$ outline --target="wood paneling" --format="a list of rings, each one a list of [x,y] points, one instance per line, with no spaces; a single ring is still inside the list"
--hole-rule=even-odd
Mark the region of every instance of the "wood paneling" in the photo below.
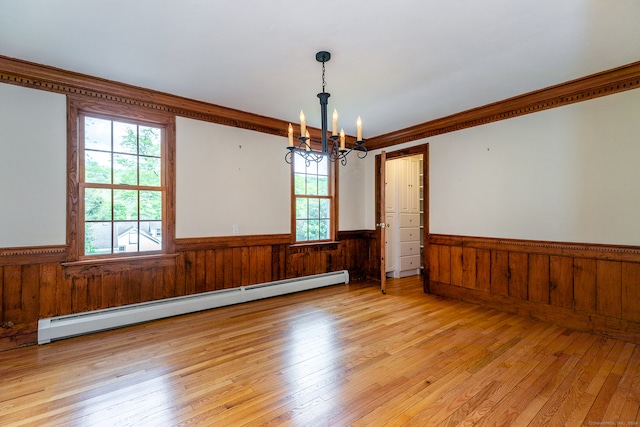
[[[622,304],[621,311],[622,318],[640,322],[640,264],[629,263],[623,262],[621,268],[621,280]]]
[[[439,261],[440,281],[444,283],[451,283],[451,247],[449,246],[443,245],[438,247],[440,248],[439,257],[438,256]]]
[[[491,288],[491,251],[484,249],[476,249],[476,288],[483,291],[490,292]]]
[[[549,304],[550,298],[550,263],[549,256],[540,254],[529,254],[528,297],[530,301]]]
[[[36,247],[2,248],[0,248],[0,266],[5,265],[11,265],[32,264],[34,259],[37,259],[39,263],[52,262],[61,262],[65,260],[65,256],[66,248],[63,246],[40,246]]]
[[[431,248],[432,290],[463,299],[489,301],[499,308],[556,321],[569,327],[612,334],[622,333],[625,337],[640,342],[640,248],[608,245],[584,245],[572,243],[542,242],[507,239],[497,239],[457,236],[431,235],[429,241]],[[442,274],[448,263],[451,267],[451,275]],[[451,254],[449,262],[443,260],[443,254]]]
[[[458,286],[463,286],[463,248],[455,246],[450,248],[451,276],[451,284]]]
[[[17,324],[26,322],[22,309],[22,266],[12,266],[8,265],[3,268],[3,320]]]
[[[473,289],[476,288],[476,267],[477,263],[476,254],[476,248],[462,248],[462,286]]]
[[[597,261],[593,259],[574,257],[573,261],[574,269],[574,292],[575,310],[591,313],[595,313],[597,304],[596,279],[596,271]]]
[[[509,267],[509,259],[508,252],[496,250],[497,251],[491,251],[491,284],[490,288],[492,293],[503,295],[509,295],[509,280],[510,276]]]
[[[550,304],[557,306],[571,308],[573,307],[573,258],[561,256],[550,256]]]
[[[179,250],[174,256],[127,266],[110,265],[106,267],[79,263],[47,262],[49,255],[44,255],[44,262],[39,262],[37,251],[17,256],[9,254],[0,265],[0,319],[4,327],[0,332],[0,350],[36,342],[37,319],[42,318],[244,285],[345,269],[349,270],[352,280],[376,276],[375,231],[340,232],[339,241],[331,244],[290,246],[283,236],[200,239],[180,239],[176,246]],[[522,314],[537,316],[575,328],[640,339],[640,263],[635,248],[552,243],[432,235],[429,240],[431,283],[435,292],[445,289],[448,295],[464,299],[470,295],[475,302],[486,299],[504,310],[520,310]],[[14,256],[16,265],[7,261]]]
[[[430,280],[435,281],[441,281],[440,276],[440,247],[437,245],[429,245],[429,257],[430,263],[427,265],[429,273]]]
[[[5,249],[0,254],[0,320],[3,327],[0,331],[0,350],[36,342],[37,319],[204,292],[347,269],[352,281],[371,276],[370,244],[375,233],[368,231],[339,232],[339,241],[331,244],[289,246],[290,235],[240,236],[197,239],[179,239],[176,243],[176,254],[94,262],[48,262],[52,257],[57,260],[66,248],[47,248]]]
[[[622,263],[618,262],[598,260],[597,265],[597,278],[596,282],[597,302],[597,312],[600,314],[617,318],[621,317],[621,308],[622,304],[621,297],[621,271]]]
[[[528,299],[528,285],[527,281],[528,277],[528,254],[524,253],[518,253],[514,252],[509,254],[509,279],[508,284],[509,292],[509,296],[524,300]]]

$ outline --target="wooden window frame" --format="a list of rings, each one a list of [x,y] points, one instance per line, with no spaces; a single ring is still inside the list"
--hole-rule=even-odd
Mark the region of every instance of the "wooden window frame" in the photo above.
[[[338,171],[340,169],[336,166],[336,162],[328,161],[328,179],[330,206],[330,234],[329,239],[304,241],[297,241],[296,232],[296,205],[295,182],[295,161],[292,157],[290,172],[291,183],[290,187],[291,211],[291,246],[300,246],[323,245],[335,243],[337,241],[338,229],[338,216],[339,212],[338,205]]]
[[[139,265],[140,260],[151,260],[173,254],[175,250],[175,150],[176,146],[175,115],[139,106],[100,100],[86,99],[82,97],[68,97],[67,110],[67,137],[68,141],[67,154],[67,252],[65,265],[71,266],[75,263],[111,263],[118,261]],[[83,186],[83,165],[82,156],[84,144],[80,139],[83,133],[80,127],[82,115],[158,127],[163,128],[162,175],[163,206],[162,251],[123,253],[105,255],[84,255],[84,220],[82,216],[84,202],[81,197]]]

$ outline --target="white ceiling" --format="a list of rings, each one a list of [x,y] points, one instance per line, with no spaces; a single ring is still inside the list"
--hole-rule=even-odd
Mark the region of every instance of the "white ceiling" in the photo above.
[[[338,108],[341,127],[354,136],[356,116],[362,116],[365,138],[375,136],[640,60],[640,0],[326,0],[322,1],[286,0],[0,0],[0,55],[12,57],[178,95],[288,121],[297,121],[300,109],[304,109],[310,125],[319,127],[319,106],[316,94],[321,91],[321,64],[314,59],[318,50],[330,50],[332,58],[325,67],[330,109]]]

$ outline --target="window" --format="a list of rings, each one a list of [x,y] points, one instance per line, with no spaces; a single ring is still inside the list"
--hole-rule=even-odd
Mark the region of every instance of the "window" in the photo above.
[[[98,115],[80,113],[79,118],[79,180],[80,216],[83,226],[79,227],[80,256],[104,256],[156,252],[163,251],[163,237],[166,219],[164,215],[167,196],[163,171],[163,160],[165,134],[163,126]]]
[[[293,199],[295,242],[300,243],[334,240],[334,187],[332,179],[332,166],[326,156],[319,162],[312,161],[307,163],[303,156],[296,152],[293,157],[293,175],[294,195]]]

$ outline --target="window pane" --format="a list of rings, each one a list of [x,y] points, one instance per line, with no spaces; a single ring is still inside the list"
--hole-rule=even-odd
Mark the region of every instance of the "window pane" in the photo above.
[[[138,252],[139,232],[137,226],[137,222],[131,221],[127,222],[114,222],[114,245],[113,252],[115,253]]]
[[[296,219],[307,219],[308,217],[308,203],[306,198],[296,198]]]
[[[162,176],[162,128],[152,127],[122,122],[82,116],[84,123],[83,157],[84,181],[88,185],[83,186],[84,198],[84,255],[92,255],[162,250],[163,205]],[[140,189],[150,187],[158,188],[153,191]]]
[[[85,153],[85,182],[91,183],[111,184],[111,154],[104,152],[87,150]]]
[[[161,156],[161,130],[158,128],[154,128],[150,127],[140,126],[139,129],[139,140],[140,154],[143,155],[159,157]]]
[[[306,171],[306,163],[303,157],[297,152],[295,152],[294,155],[294,172],[297,173],[305,173]]]
[[[161,159],[153,157],[144,157],[140,156],[140,185],[147,186],[161,186]]]
[[[327,196],[329,195],[328,184],[328,177],[326,176],[318,176],[318,188],[317,193],[318,195]]]
[[[306,192],[307,195],[317,195],[318,193],[318,183],[317,176],[315,175],[307,175],[306,184],[307,185]]]
[[[329,161],[325,156],[320,163],[312,162],[307,163],[300,154],[294,152],[294,194],[299,197],[295,198],[296,220],[295,226],[296,230],[296,241],[301,242],[320,240],[330,240],[331,236],[331,207],[329,175]],[[299,196],[312,196],[310,197],[301,197]]]
[[[320,175],[328,175],[328,160],[326,155],[318,165],[317,170],[317,174]]]
[[[307,221],[305,220],[297,220],[296,223],[296,241],[306,241],[308,240],[308,236]]]
[[[85,255],[111,254],[111,222],[87,222],[85,225]]]
[[[114,144],[113,152],[137,154],[137,126],[133,124],[118,122],[113,122]]]
[[[114,190],[114,220],[138,220],[138,191],[134,190]]]
[[[112,121],[89,117],[85,117],[85,138],[84,145],[85,149],[108,151],[111,151],[111,122]]]
[[[309,199],[308,200],[309,208],[308,217],[311,219],[319,219],[319,213],[320,199],[315,198],[311,198]]]
[[[328,220],[321,220],[320,222],[319,237],[320,240],[328,240],[330,237],[330,221]]]
[[[85,191],[85,221],[110,221],[112,218],[112,208],[111,189],[105,189],[87,188]]]
[[[328,199],[320,199],[320,205],[319,218],[323,219],[328,218],[330,218],[330,200]]]
[[[297,173],[295,174],[294,175],[294,190],[295,194],[299,195],[303,195],[306,194],[306,175],[304,174]]]
[[[162,225],[161,221],[140,221],[140,241],[139,245],[140,251],[158,251],[162,249]]]
[[[114,184],[138,185],[138,179],[137,175],[138,167],[137,162],[138,158],[136,155],[114,154]]]
[[[306,168],[306,173],[309,174],[317,175],[318,173],[318,163],[314,162],[316,161],[311,161],[309,165]]]
[[[158,191],[140,191],[140,220],[162,220],[162,192]]]
[[[311,240],[318,240],[320,239],[319,235],[319,221],[317,220],[309,220],[308,223],[308,239]]]

